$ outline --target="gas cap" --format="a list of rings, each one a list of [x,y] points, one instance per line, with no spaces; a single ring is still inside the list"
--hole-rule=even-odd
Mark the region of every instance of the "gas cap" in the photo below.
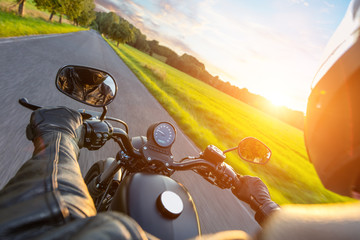
[[[176,218],[182,213],[184,206],[180,196],[175,193],[171,191],[164,191],[164,192],[160,194],[157,200],[157,205],[159,209],[163,216],[170,218]]]

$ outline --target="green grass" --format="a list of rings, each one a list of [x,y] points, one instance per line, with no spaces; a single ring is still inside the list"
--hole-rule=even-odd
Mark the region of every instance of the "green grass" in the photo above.
[[[41,18],[45,20],[49,19],[50,14],[48,11],[39,9],[36,6],[33,0],[27,0],[25,4],[24,11],[24,16],[26,17]],[[0,9],[1,9],[6,12],[12,12],[17,13],[18,9],[18,5],[16,4],[14,0],[0,0]],[[59,16],[55,15],[54,14],[53,19],[54,22],[59,20]],[[65,18],[63,18],[63,23],[71,23]]]
[[[181,128],[194,142],[201,150],[211,143],[223,150],[236,146],[241,139],[248,136],[256,137],[268,145],[273,153],[272,158],[267,165],[259,165],[249,164],[243,161],[234,152],[228,155],[227,160],[239,173],[258,176],[268,185],[273,200],[281,204],[290,203],[321,203],[351,201],[351,199],[334,194],[323,187],[312,165],[308,159],[304,143],[303,132],[219,91],[206,84],[167,65],[162,62],[127,45],[121,45],[117,48],[112,42],[108,42],[116,52],[175,120]]]
[[[38,19],[25,17],[20,17],[11,13],[1,12],[0,10],[0,37],[7,37],[20,36],[41,34],[62,33],[74,32],[76,31],[85,30],[85,29],[73,26],[74,25],[54,23],[47,22],[42,19]]]
[[[50,22],[43,20],[48,17],[48,13],[38,10],[34,5],[32,1],[27,1],[25,5],[25,17],[21,17],[17,15],[13,12],[0,11],[0,37],[10,37],[17,36],[34,35],[41,34],[64,33],[73,32],[82,30],[86,29],[67,24],[60,24],[56,22]],[[13,1],[5,0],[1,0],[0,3],[1,8],[9,11],[13,11],[17,8],[14,5]]]
[[[18,6],[15,0],[0,0],[0,5],[2,8],[6,8],[8,10],[13,11],[17,11],[18,7]],[[25,3],[25,14],[29,14],[29,12],[37,11],[41,11],[37,9],[33,0],[27,0]]]

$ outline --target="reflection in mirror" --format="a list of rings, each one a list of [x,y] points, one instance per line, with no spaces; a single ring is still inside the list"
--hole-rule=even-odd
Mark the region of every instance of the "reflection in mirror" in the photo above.
[[[105,106],[109,104],[115,97],[117,89],[116,83],[114,79],[106,72],[96,69],[80,66],[65,66],[59,70],[56,79],[56,85],[58,89],[62,92],[78,101],[85,103],[92,106],[99,107]]]
[[[240,157],[246,161],[259,164],[264,164],[268,162],[272,154],[270,149],[263,143],[257,139],[255,138],[250,137],[243,139],[239,144],[238,149],[238,153]]]

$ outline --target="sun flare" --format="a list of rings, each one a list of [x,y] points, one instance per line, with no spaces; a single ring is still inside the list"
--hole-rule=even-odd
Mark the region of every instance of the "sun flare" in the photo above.
[[[267,99],[276,107],[286,107],[290,109],[296,110],[298,109],[296,100],[282,91],[274,91],[274,92],[263,94],[263,96]]]
[[[287,97],[283,95],[279,94],[271,94],[268,96],[266,96],[267,99],[271,101],[271,103],[275,105],[276,106],[288,106],[289,102],[289,98],[288,100]]]

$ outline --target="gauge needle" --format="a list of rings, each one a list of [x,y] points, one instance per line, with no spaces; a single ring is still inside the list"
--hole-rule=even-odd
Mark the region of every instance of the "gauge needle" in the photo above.
[[[165,135],[165,133],[160,130],[157,131],[159,132],[163,135]]]

